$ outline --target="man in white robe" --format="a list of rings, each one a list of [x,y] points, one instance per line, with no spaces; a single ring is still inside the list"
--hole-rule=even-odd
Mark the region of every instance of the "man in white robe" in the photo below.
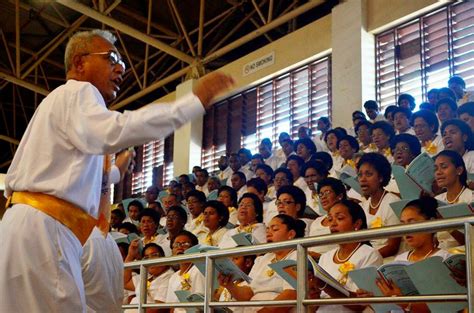
[[[114,153],[127,147],[141,144],[164,137],[194,118],[203,114],[215,96],[232,85],[232,78],[220,73],[212,73],[203,78],[193,92],[171,104],[150,104],[137,111],[116,112],[107,110],[106,102],[115,98],[122,80],[124,65],[114,44],[115,37],[108,31],[95,30],[75,34],[67,44],[65,56],[67,82],[50,93],[39,106],[25,132],[7,174],[5,182],[7,198],[13,195],[13,204],[6,212],[0,225],[0,307],[0,312],[86,312],[84,285],[81,273],[82,238],[90,235],[91,228],[74,221],[76,215],[66,217],[59,221],[58,215],[67,216],[72,210],[63,210],[56,204],[64,203],[90,222],[97,218],[101,190],[104,155]],[[49,202],[34,202],[34,197],[48,198]],[[15,200],[16,194],[27,195],[20,200]],[[44,211],[55,212],[55,219]],[[22,294],[22,299],[18,302],[18,294]]]

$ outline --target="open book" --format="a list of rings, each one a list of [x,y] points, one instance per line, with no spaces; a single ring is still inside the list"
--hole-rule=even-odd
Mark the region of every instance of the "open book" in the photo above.
[[[196,293],[191,293],[190,291],[186,290],[176,290],[175,293],[179,301],[179,302],[188,303],[188,302],[203,303],[204,301],[204,297],[202,294]],[[213,312],[220,313],[230,313],[233,311],[229,309],[224,307],[222,308],[215,308],[214,307]],[[203,311],[202,309],[192,308],[187,308],[185,309],[187,313],[198,313]]]
[[[214,266],[215,270],[214,274],[214,278],[217,278],[217,272],[226,275],[232,275],[233,280],[237,280],[241,279],[249,283],[251,282],[251,278],[245,273],[229,258],[218,258],[214,260]],[[205,252],[213,250],[217,250],[220,248],[211,246],[203,245],[198,244],[186,250],[185,254]],[[206,270],[205,261],[194,261],[193,263],[204,276],[206,275]]]
[[[425,294],[447,294],[466,293],[466,288],[458,284],[451,276],[451,268],[458,268],[463,267],[464,255],[454,255],[444,260],[439,256],[431,257],[415,263],[405,262],[395,262],[382,265],[377,269],[373,267],[369,267],[355,270],[349,272],[349,276],[355,283],[358,287],[374,293],[375,296],[383,296],[375,283],[376,278],[381,276],[388,281],[391,280],[400,288],[403,295],[407,296]],[[428,303],[431,312],[456,312],[464,307],[466,303]],[[397,308],[396,306],[388,304],[380,305],[371,305],[378,312],[385,312],[389,309]]]
[[[297,260],[283,260],[268,265],[282,278],[295,289],[297,289],[297,283],[296,272]],[[309,254],[308,257],[309,264],[312,268],[315,276],[347,297],[350,295],[349,291],[334,278],[321,267],[317,263]]]
[[[346,165],[339,171],[336,170],[336,174],[343,183],[356,191],[357,193],[362,194],[360,183],[358,182],[356,169],[349,165]]]
[[[396,165],[392,166],[392,172],[399,188],[402,199],[412,198],[418,198],[421,192],[421,191],[432,192],[432,186],[434,179],[434,160],[425,152],[416,157],[408,166],[406,169]]]
[[[238,233],[232,236],[232,238],[238,246],[250,246],[254,244],[254,240],[252,234],[250,233],[244,232],[240,232],[242,233]]]
[[[474,203],[469,204],[467,203],[456,203],[458,204],[453,204],[441,206],[436,209],[443,218],[448,218],[465,216],[469,216],[474,214],[474,212],[473,207]]]

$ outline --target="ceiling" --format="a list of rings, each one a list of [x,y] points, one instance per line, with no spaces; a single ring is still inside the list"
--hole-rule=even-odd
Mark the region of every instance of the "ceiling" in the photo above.
[[[35,109],[49,91],[64,83],[65,74],[63,60],[65,46],[69,37],[77,31],[98,28],[111,29],[118,38],[117,46],[127,65],[121,92],[116,100],[110,104],[111,109],[121,110],[138,108],[174,90],[178,84],[190,77],[197,77],[221,67],[331,12],[339,0],[148,0],[95,0],[89,1],[59,0],[55,1],[35,0],[0,0],[0,172],[6,171],[12,159],[18,143]]]

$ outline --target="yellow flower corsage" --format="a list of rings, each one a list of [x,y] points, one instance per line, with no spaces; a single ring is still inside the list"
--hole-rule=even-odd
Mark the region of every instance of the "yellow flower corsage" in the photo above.
[[[342,273],[342,277],[339,280],[339,284],[340,282],[343,286],[344,285],[347,283],[348,276],[348,272],[349,272],[355,269],[355,265],[352,263],[348,261],[339,266],[338,270]]]
[[[191,289],[190,278],[190,274],[187,272],[181,275],[180,274],[181,280],[181,290],[189,290]]]
[[[228,207],[229,213],[232,213],[237,210],[235,207]]]
[[[195,222],[195,226],[199,226],[203,221],[204,220],[204,216],[202,213],[195,219],[194,224]]]
[[[355,163],[352,159],[349,159],[345,161],[345,163],[353,168],[356,168],[356,164]]]
[[[429,154],[432,155],[436,154],[438,149],[436,144],[430,140],[431,141],[426,142],[426,144],[424,146],[425,151]]]
[[[392,155],[391,150],[390,148],[387,148],[383,150],[383,152],[384,156],[388,158],[389,157]]]
[[[376,219],[372,221],[370,226],[372,226],[369,228],[379,228],[383,226],[383,223],[381,217],[377,217]]]

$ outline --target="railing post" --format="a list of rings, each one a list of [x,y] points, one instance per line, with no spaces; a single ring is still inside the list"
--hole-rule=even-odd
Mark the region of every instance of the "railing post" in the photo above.
[[[307,280],[307,275],[308,271],[307,264],[308,264],[307,259],[307,248],[298,243],[297,248],[297,291],[297,312],[305,312],[307,311],[303,303],[303,301],[306,297],[307,285],[308,287]]]
[[[214,269],[214,261],[210,256],[206,256],[205,262],[206,266],[205,288],[204,301],[204,313],[209,313],[213,310],[210,309],[209,304],[212,300],[213,289],[213,285],[214,277],[213,279]]]
[[[141,313],[145,313],[146,309],[141,306],[146,303],[147,299],[147,292],[148,270],[144,265],[140,265],[140,273],[139,271],[140,278],[139,295],[140,295],[138,307],[138,312]]]
[[[474,231],[473,226],[469,223],[465,223],[464,227],[465,229],[465,236],[466,258],[466,263],[467,275],[466,279],[467,283],[468,308],[470,313],[474,313],[474,289],[472,284],[474,277],[473,278],[474,272],[474,260],[473,256],[474,250]]]

